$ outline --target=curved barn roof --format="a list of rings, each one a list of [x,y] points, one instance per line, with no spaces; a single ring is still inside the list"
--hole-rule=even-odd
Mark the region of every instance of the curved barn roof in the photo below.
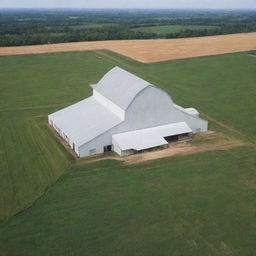
[[[103,77],[93,88],[102,95],[120,107],[120,108],[125,110],[130,104],[137,94],[145,88],[151,85],[150,83],[118,67],[115,67],[106,74]]]

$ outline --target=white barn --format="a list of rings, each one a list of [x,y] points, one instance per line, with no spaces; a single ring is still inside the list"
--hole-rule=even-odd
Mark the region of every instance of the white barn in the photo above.
[[[193,108],[183,108],[175,104],[167,93],[146,81],[116,66],[106,74],[103,77],[96,85],[92,85],[93,91],[93,95],[77,103],[49,115],[48,120],[49,123],[80,157],[83,157],[112,150],[123,156],[149,149],[168,145],[168,142],[184,138],[189,136],[193,133],[207,131],[208,127],[208,122],[200,118],[198,112]]]

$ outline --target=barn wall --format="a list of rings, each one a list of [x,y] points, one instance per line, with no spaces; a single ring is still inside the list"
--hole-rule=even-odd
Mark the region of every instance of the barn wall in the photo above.
[[[108,131],[100,135],[94,139],[87,143],[79,147],[79,156],[82,157],[88,156],[91,155],[89,151],[95,149],[95,154],[99,154],[104,152],[104,146],[111,145],[112,145],[112,135],[114,132],[114,131],[112,132],[113,128]]]
[[[208,124],[207,122],[197,117],[192,116],[187,113],[175,108],[172,101],[168,94],[161,90],[153,86],[149,86],[139,93],[135,98],[126,111],[125,115],[125,119],[123,122],[102,134],[86,144],[82,145],[79,149],[79,153],[80,157],[82,157],[90,155],[90,150],[95,149],[95,153],[99,154],[104,152],[104,146],[111,145],[112,143],[112,134],[120,133],[134,130],[141,129],[173,123],[185,121],[190,127],[194,133],[201,131],[206,131]]]
[[[121,156],[122,156],[122,151],[114,139],[113,139],[112,143],[113,141],[113,146],[112,150]]]
[[[136,97],[127,110],[126,115],[125,125],[128,130],[132,130],[148,128],[156,126],[163,125],[178,121],[178,118],[174,112],[173,102],[172,101],[168,94],[161,90],[153,86],[149,86],[137,95]]]
[[[68,143],[71,149],[73,149],[79,156],[79,148],[78,148],[76,143],[75,142],[70,140],[65,133],[63,133],[61,129],[56,126],[53,120],[49,118],[49,115],[48,117],[48,122],[59,135],[59,137],[60,135],[62,139]],[[75,148],[73,148],[73,147],[73,142],[75,146]]]
[[[120,128],[121,132],[134,130],[147,128],[179,122],[186,122],[190,127],[194,133],[201,131],[206,131],[208,127],[208,122],[198,117],[190,115],[185,111],[181,111],[180,109],[176,108],[170,96],[162,90],[153,86],[149,86],[140,93],[137,96],[126,111],[125,121],[117,127],[117,134]]]
[[[184,120],[189,126],[192,130],[193,133],[204,132],[208,130],[208,122],[204,120],[199,117],[194,116],[190,115],[184,111],[181,110],[177,108],[175,108],[175,111],[181,116],[182,120]]]

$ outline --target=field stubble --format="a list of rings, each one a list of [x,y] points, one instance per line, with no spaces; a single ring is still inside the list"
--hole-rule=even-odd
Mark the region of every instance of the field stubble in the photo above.
[[[246,51],[256,50],[256,32],[251,33],[245,33],[226,35],[212,36],[191,38],[175,39],[164,39],[142,40],[121,40],[105,41],[83,42],[66,43],[42,45],[7,47],[0,47],[0,55],[14,55],[29,54],[50,53],[59,52],[82,51],[98,50],[103,49],[112,51],[136,60],[145,63],[151,63],[169,60],[189,58],[203,56]]]

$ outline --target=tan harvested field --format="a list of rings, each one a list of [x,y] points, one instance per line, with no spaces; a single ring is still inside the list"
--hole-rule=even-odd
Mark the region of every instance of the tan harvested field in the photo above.
[[[103,49],[112,51],[144,63],[149,63],[169,60],[221,54],[253,50],[256,50],[256,32],[251,33],[246,33],[227,35],[178,39],[165,39],[143,40],[121,40],[107,41],[85,42],[66,43],[28,46],[8,47],[0,47],[0,55],[10,55],[33,54],[47,53],[60,52],[79,51],[98,50]]]

